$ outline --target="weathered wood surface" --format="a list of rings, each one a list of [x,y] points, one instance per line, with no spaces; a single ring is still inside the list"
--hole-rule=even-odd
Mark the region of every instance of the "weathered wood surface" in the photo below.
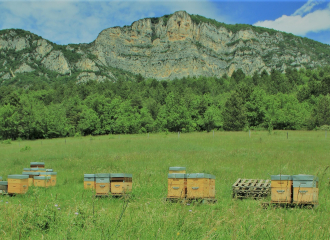
[[[271,181],[270,180],[256,179],[243,179],[239,178],[232,186],[233,192],[233,198],[241,198],[239,199],[248,198],[260,198],[267,197],[271,193],[270,189],[271,185]]]

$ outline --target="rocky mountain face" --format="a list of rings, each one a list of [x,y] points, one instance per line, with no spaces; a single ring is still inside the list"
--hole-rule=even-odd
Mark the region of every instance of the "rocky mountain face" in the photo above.
[[[93,43],[87,44],[70,44],[66,46],[57,45],[38,36],[22,30],[0,30],[0,78],[2,82],[28,74],[48,78],[66,76],[74,78],[78,82],[85,82],[89,80],[103,81],[107,79],[115,81],[119,73],[116,69],[120,69],[149,78],[155,78],[159,80],[179,78],[190,76],[213,76],[220,77],[224,74],[231,75],[235,70],[242,69],[245,74],[251,75],[255,72],[270,71],[275,68],[283,72],[287,67],[302,68],[312,68],[329,64],[330,60],[330,46],[312,40],[273,30],[246,25],[228,25],[196,15],[190,15],[182,10],[159,18],[149,18],[136,21],[130,26],[108,28],[102,31]]]

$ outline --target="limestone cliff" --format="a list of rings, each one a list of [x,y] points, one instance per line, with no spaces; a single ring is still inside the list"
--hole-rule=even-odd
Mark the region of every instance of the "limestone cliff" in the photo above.
[[[134,74],[140,74],[145,77],[159,79],[157,80],[180,78],[187,76],[215,76],[219,77],[224,74],[231,75],[236,69],[242,69],[245,74],[252,75],[255,71],[260,72],[264,70],[270,72],[273,67],[283,72],[287,67],[302,68],[309,68],[330,64],[330,46],[308,39],[269,29],[240,24],[236,25],[229,25],[196,15],[190,15],[182,10],[159,18],[147,18],[136,21],[130,26],[109,28],[102,31],[93,43],[87,44],[70,44],[66,46],[57,45],[29,32],[21,30],[0,30],[0,79],[4,82],[18,76],[22,78],[26,74],[36,74],[48,76],[73,76],[77,82],[85,82],[89,80],[102,81],[107,80],[116,80],[118,75],[122,74],[121,69]],[[113,71],[118,72],[117,76]]]

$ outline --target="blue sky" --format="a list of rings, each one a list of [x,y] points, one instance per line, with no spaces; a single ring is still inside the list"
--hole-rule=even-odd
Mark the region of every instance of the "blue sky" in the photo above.
[[[157,0],[123,0],[119,1],[101,0],[56,0],[0,0],[0,29],[18,28],[30,31],[58,44],[79,43],[87,43],[93,41],[102,30],[111,27],[128,25],[139,19],[149,17],[157,17],[172,13],[179,10],[184,10],[191,14],[197,14],[229,24],[244,23],[271,28],[310,38],[330,45],[330,1],[317,1],[313,0],[305,1],[298,0],[284,1],[262,1],[234,0],[230,1],[216,0],[169,0],[165,1]]]

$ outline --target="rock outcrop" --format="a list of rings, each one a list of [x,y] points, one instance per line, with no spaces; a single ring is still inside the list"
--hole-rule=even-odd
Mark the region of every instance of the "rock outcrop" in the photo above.
[[[57,45],[34,34],[21,30],[0,30],[0,78],[7,80],[14,77],[17,72],[27,74],[32,71],[36,71],[39,75],[48,76],[50,70],[55,76],[62,75],[74,76],[77,82],[112,80],[116,81],[118,76],[113,75],[113,69],[120,69],[149,78],[155,78],[159,80],[179,78],[190,76],[213,76],[220,77],[224,74],[231,76],[234,71],[241,69],[246,75],[251,75],[255,72],[271,71],[272,67],[284,72],[287,67],[302,68],[322,66],[330,63],[330,46],[312,40],[273,30],[246,25],[228,25],[196,15],[190,15],[182,10],[169,16],[142,19],[135,22],[130,26],[109,28],[102,31],[93,43],[87,44],[70,44],[66,46]],[[121,70],[115,70],[116,74],[122,74]]]

